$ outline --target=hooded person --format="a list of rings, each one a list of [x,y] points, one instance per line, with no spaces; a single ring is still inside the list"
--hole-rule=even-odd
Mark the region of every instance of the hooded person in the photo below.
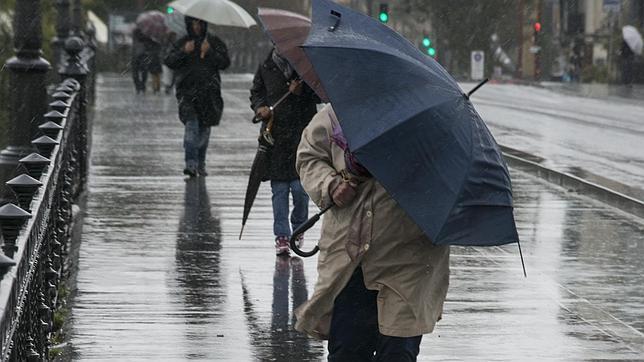
[[[185,154],[185,163],[184,174],[192,177],[198,175],[207,176],[205,161],[211,127],[219,124],[223,111],[223,100],[221,96],[221,82],[220,71],[226,69],[230,64],[227,48],[223,41],[214,35],[208,34],[206,22],[198,19],[186,16],[185,20],[187,35],[177,40],[168,52],[165,58],[164,63],[175,72],[175,84],[179,110],[179,119],[185,126],[184,144]]]

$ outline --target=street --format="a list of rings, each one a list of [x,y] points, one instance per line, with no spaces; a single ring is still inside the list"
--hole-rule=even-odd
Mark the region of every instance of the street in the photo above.
[[[479,112],[491,128],[500,144],[518,149],[544,159],[543,164],[561,171],[569,172],[616,189],[628,195],[644,200],[644,154],[642,146],[644,139],[644,102],[625,98],[620,101],[579,97],[534,87],[488,84],[477,91],[472,99]],[[461,85],[466,92],[475,84]]]
[[[307,338],[293,330],[292,309],[311,295],[316,277],[316,259],[285,258],[274,255],[270,193],[266,184],[261,187],[242,240],[238,240],[246,181],[256,146],[257,126],[250,123],[249,92],[251,75],[225,74],[223,85],[225,111],[221,126],[213,128],[208,156],[209,177],[186,180],[183,175],[182,127],[178,120],[175,97],[157,95],[135,95],[128,75],[104,74],[98,77],[93,126],[89,187],[71,321],[71,344],[74,360],[126,360],[319,361],[326,359],[326,343]],[[451,280],[443,317],[433,334],[424,336],[419,361],[474,360],[644,360],[644,258],[644,221],[621,211],[547,183],[526,173],[512,169],[516,216],[528,277],[524,279],[516,244],[487,248],[452,247]],[[644,153],[637,151],[644,140],[643,105],[579,98],[538,88],[510,85],[486,85],[471,99],[501,144],[544,158],[547,165],[567,169],[576,167],[639,190],[644,182]],[[320,229],[316,227],[306,235],[305,250],[313,246]]]

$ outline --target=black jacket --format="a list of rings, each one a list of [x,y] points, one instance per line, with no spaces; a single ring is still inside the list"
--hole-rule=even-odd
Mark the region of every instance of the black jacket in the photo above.
[[[213,126],[218,125],[223,111],[223,100],[221,96],[221,80],[219,71],[225,69],[230,65],[230,61],[226,46],[220,38],[208,34],[205,23],[203,23],[204,33],[201,37],[195,35],[189,23],[190,18],[186,16],[186,27],[188,31],[188,35],[178,40],[168,52],[164,61],[167,66],[175,71],[176,81],[176,94],[179,106],[179,118],[185,124],[187,120],[197,118],[202,125]],[[200,47],[206,36],[211,47],[202,60],[200,57]],[[195,40],[195,49],[190,55],[183,51],[185,43],[191,40]]]
[[[275,143],[270,158],[270,164],[268,178],[277,181],[291,181],[299,177],[295,168],[296,154],[302,132],[317,112],[316,104],[321,101],[315,94],[304,82],[301,95],[290,94],[279,106],[274,109],[274,119],[272,133]],[[259,66],[255,75],[250,93],[251,108],[255,111],[262,106],[271,106],[289,90],[289,82],[275,64],[269,53],[268,58]]]

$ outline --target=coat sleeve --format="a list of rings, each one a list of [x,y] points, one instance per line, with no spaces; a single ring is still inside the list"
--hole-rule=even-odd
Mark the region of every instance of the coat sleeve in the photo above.
[[[250,90],[250,96],[251,108],[256,112],[258,108],[264,106],[268,106],[267,97],[267,93],[265,84],[262,76],[261,71],[262,64],[260,64],[256,72],[254,77],[252,86]]]
[[[323,208],[333,203],[329,192],[333,190],[343,181],[341,175],[333,166],[331,151],[331,145],[325,123],[330,122],[329,117],[326,111],[322,109],[313,119],[303,132],[297,153],[296,167],[303,187],[315,204]]]
[[[217,70],[224,70],[229,67],[231,62],[228,53],[227,48],[225,44],[222,40],[215,36],[209,36],[208,41],[210,45],[210,48],[203,59],[208,63],[209,66],[214,68]]]
[[[185,42],[184,38],[179,40],[170,46],[165,57],[164,62],[166,66],[173,70],[177,70],[188,64],[190,54],[185,53],[182,49]]]

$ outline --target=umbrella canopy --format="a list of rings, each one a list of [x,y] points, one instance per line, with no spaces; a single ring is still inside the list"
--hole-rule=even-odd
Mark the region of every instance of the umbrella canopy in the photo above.
[[[140,30],[142,34],[150,38],[156,42],[161,43],[164,39],[168,29],[165,22],[165,18],[164,14],[159,11],[154,10],[148,11],[139,14],[136,20],[136,27]]]
[[[368,17],[328,0],[314,0],[312,27],[304,48],[333,106],[350,147],[358,159],[374,176],[435,244],[468,245],[498,245],[519,241],[513,215],[510,176],[496,142],[469,100],[451,76],[432,58],[424,55],[416,47],[393,30]]]
[[[187,35],[186,25],[185,20],[185,16],[177,10],[169,14],[166,14],[165,19],[165,23],[168,29],[168,32],[172,32],[177,34],[177,39]],[[208,27],[208,33],[215,35],[215,27]]]
[[[245,11],[242,7],[228,0],[177,0],[169,3],[169,6],[185,15],[199,19],[215,25],[239,27],[248,28],[257,24],[252,16]]]
[[[322,101],[327,102],[329,101],[317,75],[314,71],[312,65],[304,53],[301,47],[309,34],[311,23],[310,19],[302,15],[292,12],[284,10],[267,8],[258,8],[258,15],[261,25],[281,55],[291,64],[298,74],[316,93]]]
[[[638,30],[634,27],[630,25],[627,25],[622,28],[622,34],[624,40],[634,53],[641,55],[643,50],[643,39],[641,35]]]

